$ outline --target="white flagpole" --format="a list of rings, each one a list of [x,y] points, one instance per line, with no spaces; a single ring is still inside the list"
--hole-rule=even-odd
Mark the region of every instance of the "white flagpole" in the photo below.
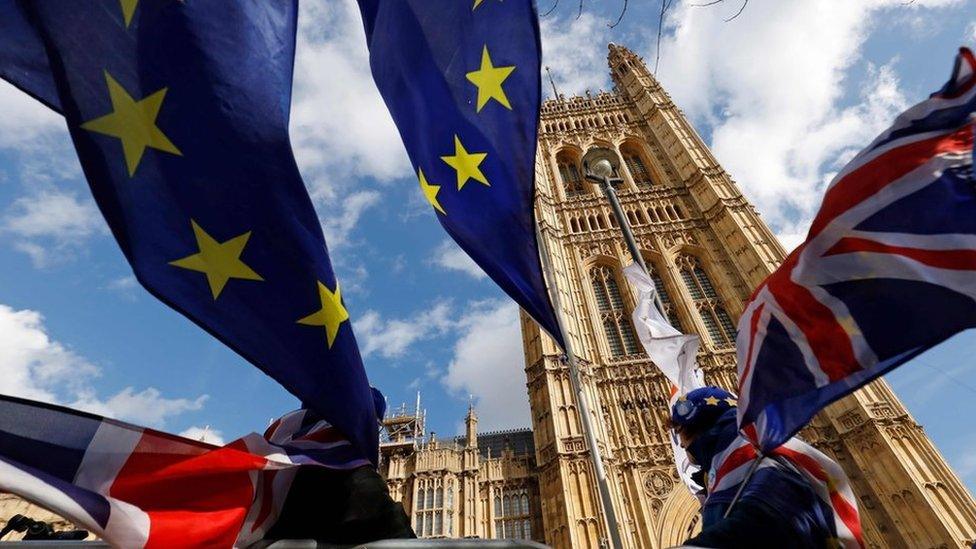
[[[604,467],[597,444],[596,436],[592,424],[589,404],[583,389],[577,358],[572,346],[572,342],[565,325],[555,274],[549,252],[549,248],[538,222],[536,222],[536,233],[541,249],[542,264],[548,284],[548,289],[554,309],[560,335],[565,344],[565,351],[569,368],[571,384],[576,395],[582,422],[582,428],[590,450],[590,458],[595,472],[596,480],[612,548],[619,549],[623,547],[616,517]]]

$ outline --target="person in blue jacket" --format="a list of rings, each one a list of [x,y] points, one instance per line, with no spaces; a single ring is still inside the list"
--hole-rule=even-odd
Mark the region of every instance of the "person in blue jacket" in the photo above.
[[[766,462],[748,479],[740,497],[726,518],[725,514],[742,482],[707,495],[701,510],[702,532],[684,543],[689,546],[724,548],[816,548],[837,546],[831,508],[822,501],[800,472],[787,462],[768,457]],[[692,462],[703,469],[697,483],[707,487],[708,475],[713,475],[720,465],[712,460],[735,442],[738,436],[734,395],[718,387],[705,387],[688,392],[672,406],[671,425]]]

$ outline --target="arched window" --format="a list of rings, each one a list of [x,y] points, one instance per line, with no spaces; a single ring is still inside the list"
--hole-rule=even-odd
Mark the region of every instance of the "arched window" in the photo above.
[[[583,179],[578,162],[573,157],[568,154],[561,153],[557,157],[557,165],[567,198],[570,198],[582,195],[586,193]]]
[[[658,273],[657,269],[653,269],[651,276],[658,294],[664,307],[665,313],[670,324],[680,331],[684,331],[682,327],[677,313],[677,309],[672,301],[661,277]]]
[[[650,173],[645,164],[640,153],[630,148],[626,148],[622,152],[625,163],[632,176],[635,183],[638,187],[648,187],[652,186],[652,181]]]
[[[591,270],[591,281],[600,317],[612,356],[621,356],[637,354],[639,350],[635,333],[629,313],[625,309],[620,289],[614,271],[609,267],[600,265]]]
[[[708,332],[709,338],[715,347],[722,348],[727,348],[734,345],[736,336],[736,330],[735,326],[720,300],[712,282],[696,258],[689,256],[682,256],[677,260],[682,279],[694,302],[697,311]]]

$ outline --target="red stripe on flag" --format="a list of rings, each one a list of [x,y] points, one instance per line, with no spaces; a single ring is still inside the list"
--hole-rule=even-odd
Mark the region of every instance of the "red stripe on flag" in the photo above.
[[[863,548],[863,539],[858,511],[851,503],[846,500],[842,494],[837,491],[832,480],[826,470],[817,460],[806,454],[781,446],[773,451],[773,455],[781,455],[820,481],[827,485],[829,497],[834,511],[852,534],[859,545]]]
[[[750,445],[746,444],[735,450],[720,464],[719,468],[716,472],[713,486],[717,486],[727,474],[749,462],[756,458],[756,453],[754,448]]]
[[[251,530],[253,532],[263,527],[265,522],[271,515],[274,508],[274,481],[278,471],[265,470],[260,473],[262,491],[259,506],[259,510],[252,527]]]
[[[298,441],[309,441],[323,443],[338,442],[347,440],[338,430],[333,427],[316,430],[295,439]]]
[[[811,239],[822,232],[834,219],[879,191],[883,188],[939,155],[949,153],[960,153],[971,151],[973,147],[973,125],[967,124],[955,132],[908,144],[891,150],[866,163],[837,182],[827,191],[821,208],[811,227],[807,240]]]
[[[835,490],[831,490],[830,495],[831,503],[835,512],[851,533],[860,547],[864,547],[863,535],[857,509],[846,500],[840,493]]]
[[[839,322],[833,311],[817,300],[808,288],[797,284],[789,278],[794,265],[785,265],[770,277],[769,289],[786,315],[804,335],[810,348],[817,360],[819,368],[833,381],[839,380],[860,368],[849,336]]]
[[[251,472],[263,470],[266,460],[247,452],[243,446],[228,446],[220,448],[190,444],[185,439],[153,431],[146,431],[119,472],[109,492],[111,496],[135,505],[147,513],[150,519],[149,535],[146,547],[232,547],[238,536],[253,496]]]
[[[825,256],[838,255],[850,253],[884,253],[900,255],[927,265],[938,268],[954,270],[973,270],[976,266],[976,250],[932,250],[890,245],[863,238],[848,237],[841,240],[824,254]]]

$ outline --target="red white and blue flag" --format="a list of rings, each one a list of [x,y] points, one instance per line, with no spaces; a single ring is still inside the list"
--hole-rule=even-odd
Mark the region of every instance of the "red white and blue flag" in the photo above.
[[[973,178],[973,113],[976,108],[976,57],[964,47],[957,57],[950,81],[938,92],[900,115],[874,142],[856,156],[831,182],[805,242],[757,288],[738,325],[739,424],[765,453],[785,442],[823,407],[961,331],[976,326],[976,190]]]
[[[253,434],[220,447],[52,405],[0,395],[0,492],[11,492],[64,517],[118,547],[220,547],[243,546],[261,539],[278,517],[295,473],[300,466],[322,466],[338,469],[352,469],[369,463],[336,429],[304,409],[277,420],[264,436]]]
[[[838,464],[810,445],[796,438],[791,438],[784,444],[762,457],[762,461],[755,466],[757,470],[769,467],[790,467],[804,477],[816,493],[826,514],[833,516],[833,528],[837,546],[847,549],[856,549],[864,546],[860,520],[855,498],[847,476]],[[733,443],[713,459],[707,478],[709,499],[723,492],[728,493],[738,490],[740,485],[748,479],[755,460],[759,457],[753,444],[745,438],[737,437]]]

